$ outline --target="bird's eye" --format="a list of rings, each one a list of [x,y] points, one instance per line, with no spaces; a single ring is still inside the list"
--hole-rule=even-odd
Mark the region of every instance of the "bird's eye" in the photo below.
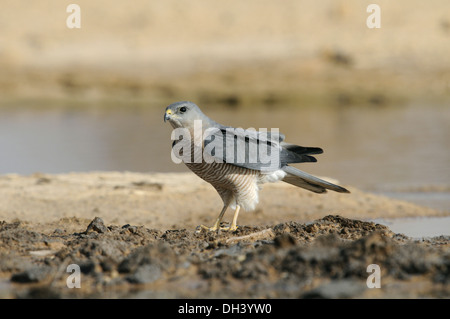
[[[181,107],[180,110],[181,113],[183,113],[187,111],[186,107]]]

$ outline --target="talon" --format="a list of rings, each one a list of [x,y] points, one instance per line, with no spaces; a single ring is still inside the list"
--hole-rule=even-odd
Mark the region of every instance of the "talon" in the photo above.
[[[237,225],[230,225],[232,226],[225,227],[221,227],[220,230],[232,232],[237,231],[238,227]]]
[[[229,205],[225,205],[220,213],[218,218],[215,223],[212,227],[208,227],[204,225],[198,225],[196,229],[196,233],[201,233],[202,229],[213,232],[219,230],[228,231],[233,232],[237,230],[237,219],[240,208],[239,204],[238,206],[237,204],[235,212],[231,225],[227,227],[221,227],[220,225],[224,214],[228,206]]]
[[[199,233],[201,233],[202,230],[211,231],[213,232],[217,230],[218,228],[217,226],[209,227],[204,225],[200,225],[196,227],[196,231],[194,232]]]
[[[204,230],[212,232],[214,232],[218,230],[223,231],[228,231],[232,232],[237,231],[238,227],[237,225],[233,225],[226,227],[219,227],[215,225],[211,227],[210,227],[203,225],[199,225],[198,227],[197,225],[195,232],[197,233],[201,233],[203,229]]]

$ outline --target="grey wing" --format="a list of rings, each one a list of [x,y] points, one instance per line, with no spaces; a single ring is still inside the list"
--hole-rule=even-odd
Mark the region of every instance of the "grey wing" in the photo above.
[[[246,130],[240,128],[224,127],[212,128],[205,133],[204,146],[205,152],[217,161],[263,172],[269,173],[284,167],[289,163],[316,162],[315,158],[308,154],[319,154],[323,152],[321,148],[305,147],[284,143],[284,135],[278,132],[268,131],[269,132],[258,131],[250,129]]]

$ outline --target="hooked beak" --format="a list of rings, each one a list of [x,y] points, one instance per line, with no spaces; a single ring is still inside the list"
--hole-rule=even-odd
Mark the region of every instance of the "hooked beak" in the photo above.
[[[164,122],[166,122],[166,121],[171,119],[172,111],[171,109],[167,109],[164,116]]]

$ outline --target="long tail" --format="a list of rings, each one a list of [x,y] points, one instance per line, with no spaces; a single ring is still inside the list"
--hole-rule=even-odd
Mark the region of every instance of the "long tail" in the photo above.
[[[326,193],[327,189],[342,193],[350,193],[348,190],[342,187],[326,181],[311,175],[307,173],[297,169],[291,166],[286,166],[281,169],[287,173],[283,180],[285,182],[299,187],[304,188],[317,193]]]

